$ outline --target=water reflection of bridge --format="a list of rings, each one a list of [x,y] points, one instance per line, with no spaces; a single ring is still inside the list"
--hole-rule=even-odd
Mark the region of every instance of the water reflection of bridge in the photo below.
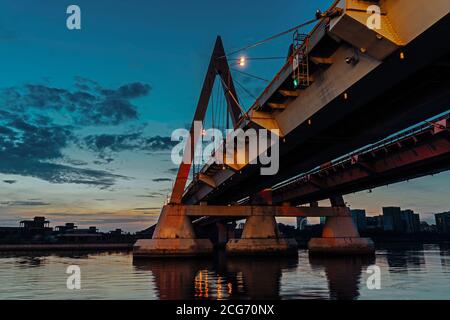
[[[155,287],[158,297],[163,300],[204,299],[208,300],[225,299],[281,299],[282,277],[284,271],[293,271],[297,269],[299,261],[297,257],[274,259],[260,258],[246,259],[241,257],[227,258],[219,253],[213,261],[200,259],[170,259],[134,260],[133,265],[140,271],[149,271],[153,274]],[[316,257],[310,256],[309,261],[312,271],[325,274],[327,283],[322,292],[310,292],[306,288],[305,297],[328,298],[325,294],[329,292],[329,298],[334,299],[358,299],[361,276],[366,267],[373,263],[375,259],[368,257]],[[298,288],[292,288],[297,297],[299,293]]]

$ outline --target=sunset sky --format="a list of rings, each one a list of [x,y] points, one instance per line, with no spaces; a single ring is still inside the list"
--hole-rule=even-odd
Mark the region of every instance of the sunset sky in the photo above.
[[[65,222],[75,222],[84,226],[95,225],[104,231],[119,228],[129,231],[141,230],[154,223],[172,184],[176,168],[170,160],[171,130],[185,127],[191,121],[215,38],[220,33],[229,52],[310,19],[318,8],[326,9],[332,1],[285,0],[229,1],[227,5],[215,0],[178,1],[102,0],[53,1],[49,0],[0,0],[0,226],[16,226],[21,219],[44,214],[54,225]],[[347,196],[346,199],[353,208],[366,208],[370,214],[379,214],[383,205],[398,205],[420,212],[424,219],[431,220],[429,213],[450,210],[450,173],[434,176]],[[250,57],[285,57],[291,39],[289,35],[244,54]],[[270,80],[284,61],[276,60],[250,61],[245,71]],[[66,25],[66,7],[71,4],[79,4],[82,14],[82,30],[67,30]],[[254,95],[258,95],[266,83],[234,73],[235,78]],[[252,104],[252,97],[239,89],[242,104],[247,108]]]

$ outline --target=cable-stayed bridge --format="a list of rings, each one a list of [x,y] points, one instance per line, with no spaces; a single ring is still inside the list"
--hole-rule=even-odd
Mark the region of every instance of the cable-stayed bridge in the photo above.
[[[185,154],[176,179],[169,204],[164,207],[152,239],[137,241],[134,256],[171,256],[209,254],[214,250],[210,238],[199,239],[193,228],[215,224],[219,241],[225,243],[229,254],[286,253],[295,251],[296,245],[294,239],[285,239],[278,233],[275,217],[304,216],[327,217],[322,237],[310,240],[309,248],[312,252],[333,253],[370,253],[374,250],[372,240],[360,237],[343,199],[345,194],[448,170],[450,154],[449,129],[450,75],[450,43],[447,38],[450,27],[450,3],[445,0],[422,1],[418,0],[376,1],[343,0],[335,2],[326,12],[318,12],[312,21],[226,55],[220,36],[216,42],[201,92]],[[203,166],[195,169],[193,177],[188,185],[194,153],[203,134],[194,124],[198,122],[204,123],[217,84],[222,88],[226,115],[219,123],[228,128],[259,132],[264,129],[277,135],[259,153],[277,152],[279,162],[276,174],[262,175],[260,169],[266,165],[253,159],[246,140],[240,147],[225,139],[222,146],[233,154],[218,164],[213,158]],[[234,55],[287,33],[293,34],[286,63],[247,111],[241,106],[237,91],[241,85],[235,86],[229,64]],[[247,219],[241,239],[228,239],[227,222]],[[368,24],[377,12],[368,10],[369,5],[379,7],[379,25],[375,28]],[[301,27],[312,22],[316,23],[310,33],[301,34]],[[330,207],[318,207],[317,201],[330,199]],[[246,160],[235,163],[237,157]]]

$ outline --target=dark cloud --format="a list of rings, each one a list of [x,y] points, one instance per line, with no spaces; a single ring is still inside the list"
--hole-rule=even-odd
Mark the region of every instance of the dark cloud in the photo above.
[[[3,180],[4,183],[10,184],[14,184],[18,181],[16,180]]]
[[[102,153],[97,164],[104,165],[115,160],[103,150],[116,151],[136,148],[140,145],[149,150],[163,149],[166,139],[157,137],[153,138],[142,137],[142,134],[129,135],[122,138],[118,136],[115,140],[109,141],[107,135],[89,139],[80,143],[80,138],[75,135],[75,130],[84,125],[117,125],[137,118],[138,114],[137,107],[132,104],[130,100],[148,95],[151,89],[150,85],[137,82],[128,84],[112,89],[103,87],[97,82],[81,77],[75,77],[75,91],[43,84],[29,84],[19,87],[13,87],[0,90],[0,173],[34,177],[53,183],[66,183],[83,184],[105,188],[111,187],[117,179],[127,178],[106,171],[78,168],[89,164],[84,161],[64,157],[63,150],[71,146],[84,144],[88,148]],[[63,119],[63,125],[54,122]],[[60,115],[53,117],[48,115],[56,113]]]
[[[92,80],[81,77],[75,77],[75,90],[70,90],[45,84],[27,84],[23,86],[7,88],[0,91],[0,173],[34,177],[53,183],[66,183],[83,184],[105,188],[112,186],[116,180],[126,178],[106,171],[78,168],[89,164],[84,161],[64,157],[63,150],[74,145],[81,145],[101,154],[95,163],[99,165],[107,164],[115,160],[107,153],[142,148],[149,150],[167,150],[170,139],[161,137],[144,137],[141,133],[112,136],[107,135],[91,136],[81,143],[75,133],[76,129],[86,125],[116,125],[138,118],[138,108],[131,103],[132,99],[143,97],[150,93],[151,87],[147,84],[136,82],[123,85],[116,88],[107,88]],[[64,125],[54,122],[62,119]],[[48,116],[55,113],[60,115],[53,117]]]
[[[1,127],[3,134],[0,135],[0,173],[35,177],[53,183],[66,183],[85,184],[102,188],[107,188],[113,185],[116,179],[125,177],[112,174],[105,171],[78,168],[67,165],[55,163],[59,160],[64,159],[62,150],[77,140],[70,126],[64,126],[56,125],[50,122],[45,125],[37,125],[34,119],[30,120],[29,117],[11,116],[8,112],[6,120]],[[81,162],[72,161],[72,165],[82,165]]]
[[[38,126],[30,123],[22,119],[17,118],[7,124],[10,130],[9,134],[4,134],[0,136],[0,153],[7,157],[13,156],[17,157],[41,159],[54,159],[62,157],[61,149],[65,148],[69,143],[75,139],[70,127],[54,125],[46,126]]]
[[[147,137],[141,132],[134,132],[136,133],[120,134],[112,134],[90,135],[84,138],[84,145],[90,150],[99,154],[103,160],[112,159],[110,154],[124,151],[138,151],[136,150],[156,152],[170,150],[175,146],[177,142],[173,142],[170,137],[155,136],[153,137]]]
[[[165,178],[158,178],[156,179],[151,180],[154,182],[171,182],[172,180],[173,179]]]
[[[114,185],[117,179],[129,179],[127,177],[113,174],[106,171],[89,169],[83,169],[60,164],[39,161],[18,157],[13,157],[9,156],[4,158],[0,162],[0,172],[7,174],[11,174],[18,175],[35,177],[52,183],[63,184],[61,183],[83,184],[97,187],[104,189],[108,188]]]
[[[138,195],[135,197],[140,198],[160,198],[165,195],[164,194],[157,192],[151,192],[151,193],[144,195]]]
[[[74,159],[68,158],[64,158],[64,162],[71,165],[76,166],[85,166],[89,164],[85,161]]]
[[[3,89],[0,93],[0,98],[3,102],[5,109],[16,112],[24,112],[31,109],[40,110],[49,110],[58,111],[71,118],[73,123],[79,125],[115,125],[123,123],[130,120],[137,119],[138,115],[137,107],[131,103],[131,100],[145,96],[149,94],[151,90],[150,85],[138,82],[123,85],[115,89],[105,88],[94,81],[77,76],[75,84],[76,90],[73,91],[41,84],[28,84],[21,87],[14,87]]]
[[[50,203],[38,201],[3,201],[5,202],[0,202],[0,205],[11,207],[16,206],[46,206],[50,205]]]
[[[101,93],[110,98],[127,99],[132,99],[141,97],[146,95],[150,92],[151,88],[148,84],[144,84],[137,82],[124,85],[115,90],[107,89],[100,89]]]

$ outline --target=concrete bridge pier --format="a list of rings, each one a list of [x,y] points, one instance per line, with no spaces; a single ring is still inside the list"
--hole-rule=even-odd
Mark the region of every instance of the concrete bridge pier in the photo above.
[[[226,252],[230,255],[258,255],[262,254],[267,255],[273,254],[278,255],[286,255],[297,254],[297,242],[293,239],[281,238],[279,232],[276,221],[275,216],[271,215],[251,215],[246,220],[241,238],[239,239],[230,239],[226,246]],[[257,195],[252,201],[253,204],[271,204],[271,190],[269,189]]]
[[[232,255],[256,255],[261,254],[268,255],[272,254],[283,255],[297,254],[297,242],[293,239],[280,238],[275,218],[274,216],[252,216],[248,217],[244,226],[242,237],[239,239],[230,239],[226,246],[226,253]]]
[[[213,243],[208,239],[197,239],[192,223],[186,212],[186,208],[181,205],[167,205],[164,206],[154,233],[152,239],[144,239],[138,240],[134,246],[133,251],[134,257],[169,257],[192,256],[208,255],[213,253]]]
[[[228,225],[225,223],[218,222],[217,224],[216,222],[217,234],[217,244],[222,247],[225,246],[228,241],[229,237],[229,232]]]
[[[322,238],[314,238],[309,241],[308,246],[309,252],[312,254],[339,254],[343,255],[360,254],[374,254],[375,250],[373,241],[369,238],[364,238],[360,237],[359,233],[350,213],[346,206],[342,196],[338,196],[330,199],[331,203],[333,207],[345,207],[347,210],[341,210],[341,214],[327,218],[322,233]]]

